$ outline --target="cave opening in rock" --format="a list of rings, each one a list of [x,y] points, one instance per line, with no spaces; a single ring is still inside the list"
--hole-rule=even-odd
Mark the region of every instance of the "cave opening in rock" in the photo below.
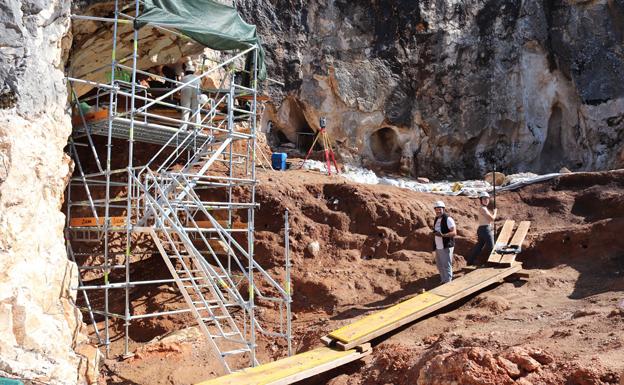
[[[563,150],[562,135],[562,108],[557,104],[552,107],[547,128],[547,135],[540,157],[540,173],[558,171],[565,163],[565,155]]]
[[[305,115],[300,101],[294,98],[286,98],[283,102],[279,112],[278,125],[273,125],[269,136],[270,144],[274,147],[295,147],[302,152],[307,152],[311,147],[316,135],[316,132],[309,123]],[[321,143],[316,143],[314,149],[318,151],[322,149]]]
[[[392,163],[400,161],[402,152],[402,149],[399,143],[398,136],[395,130],[389,127],[384,127],[372,133],[369,138],[369,146],[374,159],[379,162],[388,163]]]
[[[279,130],[275,130],[275,137],[279,146],[280,145],[287,143],[291,143],[287,136],[286,135],[283,131],[278,129]]]
[[[307,152],[310,148],[314,142],[314,139],[316,135],[316,131],[313,130],[307,122],[308,121],[304,119],[302,123],[297,130],[297,148],[303,152]],[[322,150],[321,142],[317,141],[314,146],[314,150],[317,151]]]

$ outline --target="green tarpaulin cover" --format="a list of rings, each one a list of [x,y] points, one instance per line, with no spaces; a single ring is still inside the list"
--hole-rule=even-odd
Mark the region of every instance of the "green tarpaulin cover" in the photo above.
[[[244,50],[257,43],[259,47],[258,77],[263,81],[266,77],[266,71],[264,63],[264,54],[259,37],[257,36],[256,27],[243,21],[235,8],[217,2],[213,0],[142,0],[145,6],[144,11],[137,19],[139,26],[152,23],[173,28],[192,39],[205,46],[217,50]]]

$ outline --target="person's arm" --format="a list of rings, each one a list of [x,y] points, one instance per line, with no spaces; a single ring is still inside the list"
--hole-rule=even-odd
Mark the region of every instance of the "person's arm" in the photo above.
[[[441,235],[444,238],[452,238],[456,236],[457,236],[456,228],[454,227],[450,228],[449,227],[449,232],[446,233]]]
[[[487,209],[488,208],[483,206],[481,209],[486,218],[487,218],[491,221],[493,221],[496,219],[497,213],[497,209],[494,209],[493,213],[489,213],[491,212]]]
[[[453,219],[449,217],[447,220],[447,226],[449,230],[447,233],[440,235],[444,238],[452,238],[456,236],[457,236],[456,226],[454,220],[451,220]]]

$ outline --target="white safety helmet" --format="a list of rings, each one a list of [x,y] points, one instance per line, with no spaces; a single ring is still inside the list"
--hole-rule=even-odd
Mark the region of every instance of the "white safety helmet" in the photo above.
[[[434,204],[434,208],[445,208],[445,206],[444,202],[440,201],[436,201]]]
[[[490,197],[489,193],[485,191],[481,191],[480,193],[479,191],[478,197],[481,198],[488,198]]]
[[[183,67],[185,72],[195,72],[195,68],[193,62],[191,61],[187,61],[184,65]]]

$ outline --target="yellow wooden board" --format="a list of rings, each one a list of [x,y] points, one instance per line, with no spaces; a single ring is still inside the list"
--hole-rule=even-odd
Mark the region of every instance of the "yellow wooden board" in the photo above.
[[[513,237],[509,243],[509,246],[516,246],[520,248],[525,239],[529,229],[531,222],[529,221],[521,221],[519,224],[517,229]],[[500,262],[504,264],[510,264],[515,261],[516,254],[506,254],[501,257]]]
[[[515,225],[515,221],[511,220],[507,220],[504,224],[502,229],[496,241],[495,246],[490,255],[487,262],[499,263],[502,255],[496,252],[497,247],[507,246],[509,241],[512,237],[514,225]]]
[[[519,264],[513,268],[509,268],[489,267],[479,268],[471,272],[448,283],[439,286],[431,290],[430,293],[446,297],[451,297],[459,295],[461,293],[473,293],[475,288],[490,284],[511,274],[521,268],[521,264]]]
[[[394,323],[418,311],[426,308],[445,299],[445,297],[428,292],[426,292],[415,297],[384,310],[365,317],[353,323],[331,332],[328,336],[336,340],[347,343],[373,333],[377,330],[383,328],[387,325]]]
[[[211,228],[213,227],[211,222],[206,220],[198,220],[194,222],[196,223],[198,227],[203,228]],[[248,224],[243,222],[235,221],[234,221],[231,228],[234,229],[246,229],[248,226]],[[228,228],[228,221],[226,220],[219,220],[217,221],[223,228]]]
[[[272,362],[252,368],[248,368],[228,375],[196,384],[197,385],[267,385],[287,383],[291,383],[316,374],[358,359],[370,353],[369,351],[362,353],[355,350],[341,351],[327,347],[323,347]],[[323,370],[315,370],[321,368]]]
[[[521,221],[519,224],[517,229],[513,237],[509,243],[510,247],[511,245],[520,247],[524,241],[528,232],[531,222],[529,221]]]
[[[91,227],[102,226],[104,223],[104,218],[102,217],[96,219],[95,217],[80,217],[78,218],[72,218],[70,221],[70,227]],[[113,226],[124,226],[126,219],[126,217],[110,217],[110,224]]]

